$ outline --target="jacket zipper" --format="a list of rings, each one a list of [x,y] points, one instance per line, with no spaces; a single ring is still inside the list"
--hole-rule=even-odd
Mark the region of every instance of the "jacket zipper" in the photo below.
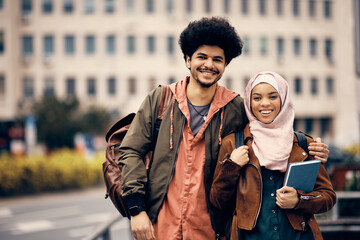
[[[262,201],[263,184],[261,174],[258,168],[254,164],[250,163],[247,163],[252,166],[258,171],[260,178],[261,185],[260,192],[260,202],[258,210],[256,216],[254,223],[253,228],[255,228],[259,215],[261,209]]]
[[[317,196],[311,195],[302,195],[301,194],[300,199],[307,200],[311,199],[316,198],[322,197],[322,195],[315,195]]]
[[[174,163],[172,168],[170,177],[168,182],[167,187],[165,194],[166,195],[168,191],[169,185],[172,179],[174,173],[177,160],[178,153],[180,145],[180,144],[182,137],[182,133],[184,128],[185,122],[185,115],[184,118],[181,130],[181,136],[180,136],[176,152],[175,157]]]

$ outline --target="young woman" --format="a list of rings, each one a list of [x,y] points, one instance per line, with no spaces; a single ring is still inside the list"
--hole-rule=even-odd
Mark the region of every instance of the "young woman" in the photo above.
[[[314,159],[314,156],[309,156],[299,145],[293,129],[294,109],[289,97],[288,83],[277,73],[269,72],[261,72],[254,76],[249,82],[245,90],[244,103],[249,123],[244,130],[244,145],[236,149],[234,132],[224,138],[220,150],[210,195],[210,201],[216,207],[224,211],[232,211],[235,203],[236,209],[233,214],[233,219],[230,239],[323,239],[313,214],[325,212],[332,208],[336,201],[336,196],[328,175],[322,163],[321,164],[313,191],[308,193],[289,187],[283,187],[284,176],[289,163],[305,161],[307,159]],[[307,144],[314,141],[311,137],[307,135]]]

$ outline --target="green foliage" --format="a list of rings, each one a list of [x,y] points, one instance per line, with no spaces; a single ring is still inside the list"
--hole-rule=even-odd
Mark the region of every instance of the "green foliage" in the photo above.
[[[110,115],[105,108],[91,106],[85,113],[79,112],[79,103],[75,98],[62,100],[49,96],[51,97],[44,97],[41,101],[37,102],[33,105],[33,112],[37,120],[38,140],[46,145],[49,151],[65,147],[72,148],[74,147],[74,137],[77,132],[91,133],[95,135],[105,133],[110,121]]]
[[[95,135],[102,134],[105,132],[110,122],[110,115],[106,109],[100,107],[92,106],[80,117],[80,122],[81,130],[82,132],[91,133]]]
[[[35,115],[37,120],[38,132],[38,140],[46,144],[49,150],[65,147],[73,148],[74,144],[73,138],[75,134],[79,128],[78,124],[76,120],[77,118],[76,114],[79,106],[79,102],[75,99],[60,100],[54,97],[44,97],[40,102],[36,102],[33,106],[33,111]]]
[[[101,183],[103,179],[101,164],[104,160],[104,153],[98,154],[90,161],[86,160],[83,156],[67,149],[54,152],[47,156],[12,157],[9,155],[4,155],[0,156],[0,196],[6,196],[62,190],[78,188],[83,188]]]

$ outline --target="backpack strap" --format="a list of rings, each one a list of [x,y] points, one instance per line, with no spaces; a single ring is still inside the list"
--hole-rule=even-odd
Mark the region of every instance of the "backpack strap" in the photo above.
[[[244,145],[244,133],[242,129],[241,131],[235,132],[235,144],[236,148],[240,147],[240,146]]]
[[[307,144],[307,140],[305,134],[297,131],[294,131],[295,134],[298,140],[298,145],[303,149],[309,154],[308,146]]]
[[[165,112],[169,105],[171,101],[172,97],[172,93],[170,87],[167,85],[161,85],[161,97],[158,108],[158,113],[157,118],[159,119],[163,119]]]

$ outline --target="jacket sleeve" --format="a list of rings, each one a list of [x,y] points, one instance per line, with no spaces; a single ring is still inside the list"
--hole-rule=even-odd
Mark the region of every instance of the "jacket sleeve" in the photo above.
[[[335,205],[336,201],[336,194],[331,183],[329,176],[322,162],[321,163],[318,174],[313,191],[309,193],[305,193],[305,192],[301,190],[296,190],[298,191],[299,201],[298,205],[296,206],[294,210],[299,210],[307,214],[315,214],[322,213],[328,211]]]
[[[141,105],[124,138],[119,149],[119,153],[120,155],[118,164],[122,167],[122,188],[123,192],[122,196],[127,200],[129,206],[129,201],[132,197],[131,205],[143,205],[143,201],[145,193],[145,186],[147,182],[147,174],[143,158],[151,149],[154,129],[157,116],[157,107],[161,92],[161,87],[158,87],[147,96]]]
[[[217,208],[222,210],[228,207],[233,205],[235,195],[241,167],[235,163],[229,158],[232,151],[235,147],[234,141],[229,140],[234,137],[234,134],[231,134],[224,138],[219,152],[218,159],[214,175],[213,181],[210,192],[210,200],[213,205]]]

